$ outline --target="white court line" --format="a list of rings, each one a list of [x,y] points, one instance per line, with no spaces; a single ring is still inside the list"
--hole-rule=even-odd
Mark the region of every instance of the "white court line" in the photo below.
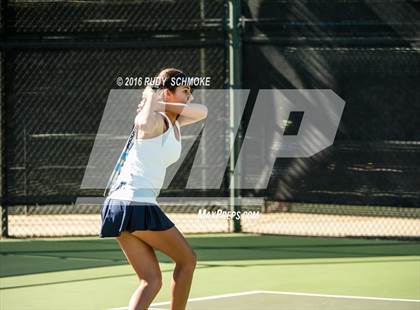
[[[390,301],[413,302],[420,303],[420,300],[414,299],[403,299],[395,298],[375,297],[359,296],[343,295],[322,294],[312,293],[287,292],[281,291],[268,291],[260,290],[258,291],[250,291],[235,293],[217,295],[213,295],[204,297],[192,298],[188,299],[188,302],[197,301],[218,299],[223,298],[240,296],[256,294],[269,294],[290,295],[301,296],[324,297],[330,298],[353,299],[378,300],[385,301]],[[166,302],[161,302],[152,304],[151,307],[161,306],[166,305],[170,305],[170,301]],[[108,310],[125,310],[128,308],[114,308]],[[158,308],[151,308],[150,310],[154,309],[157,310],[162,310]]]
[[[260,293],[274,294],[289,295],[305,296],[324,297],[334,298],[351,299],[359,299],[372,300],[393,301],[414,302],[420,303],[420,300],[414,299],[400,299],[396,298],[374,297],[358,296],[338,295],[325,294],[307,293],[288,292],[270,291],[257,291]]]
[[[229,294],[215,295],[203,297],[191,298],[188,299],[188,302],[195,301],[209,300],[214,299],[230,297],[240,296],[244,295],[257,294],[261,292],[262,291],[247,291],[249,292],[231,293]],[[166,305],[170,305],[170,301],[166,302],[164,302],[154,303],[149,306],[153,307]],[[126,310],[128,309],[123,307],[121,308],[117,308],[107,309],[110,310]],[[154,309],[159,310],[161,310],[157,308],[153,308]],[[152,310],[151,307],[150,310]],[[164,309],[162,309],[162,310],[166,310]]]
[[[188,302],[195,301],[209,300],[223,298],[239,296],[247,295],[256,294],[260,293],[262,291],[247,291],[249,292],[231,293],[229,294],[215,295],[203,297],[192,298],[188,299]],[[171,303],[169,302],[159,302],[161,303],[157,303],[150,305],[152,306],[156,306],[167,305]]]

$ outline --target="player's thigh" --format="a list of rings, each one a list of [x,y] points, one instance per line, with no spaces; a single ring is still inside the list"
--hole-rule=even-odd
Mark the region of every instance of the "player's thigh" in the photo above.
[[[184,237],[178,229],[177,230],[176,226],[164,231],[159,231],[141,230],[132,232],[132,234],[141,240],[145,242],[154,248],[162,252],[179,264],[190,265],[188,266],[195,265],[196,261],[196,254],[192,248]]]
[[[139,279],[142,279],[148,282],[161,282],[162,278],[161,272],[158,260],[156,256],[155,252],[152,247],[145,242],[137,238],[125,230],[117,239],[120,246],[129,262],[133,267]]]

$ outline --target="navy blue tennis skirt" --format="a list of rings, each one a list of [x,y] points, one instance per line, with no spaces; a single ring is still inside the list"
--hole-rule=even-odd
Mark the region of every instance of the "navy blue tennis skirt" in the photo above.
[[[101,208],[101,217],[102,221],[101,230],[99,235],[101,238],[110,237],[117,237],[124,231],[132,232],[138,230],[144,230],[161,231],[169,229],[175,225],[156,204],[106,198]]]

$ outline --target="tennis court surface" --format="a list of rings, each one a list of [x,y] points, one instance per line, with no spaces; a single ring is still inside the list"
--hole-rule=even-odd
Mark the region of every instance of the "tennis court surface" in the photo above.
[[[339,309],[346,310],[360,309],[369,310],[393,310],[397,309],[406,310],[417,310],[420,306],[420,300],[379,298],[360,296],[350,296],[317,294],[288,292],[264,291],[251,291],[241,293],[212,296],[190,299],[186,309],[272,309],[297,310],[314,309],[335,310]],[[169,302],[153,303],[151,310],[169,309]],[[128,308],[121,308],[117,310],[123,310]]]
[[[420,309],[420,243],[415,241],[339,238],[299,237],[240,233],[236,234],[190,234],[185,236],[198,255],[198,260],[187,309],[286,309],[290,310],[335,309],[385,309]],[[0,241],[0,310],[30,310],[63,309],[86,310],[125,309],[133,292],[139,284],[137,277],[121,251],[115,239],[99,240],[95,237],[70,237],[64,238],[10,239]],[[169,309],[170,285],[175,263],[157,250],[164,285],[155,299],[151,309]]]

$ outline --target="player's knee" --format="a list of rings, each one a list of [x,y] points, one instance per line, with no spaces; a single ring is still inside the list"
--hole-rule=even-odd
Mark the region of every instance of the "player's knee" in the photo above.
[[[185,259],[182,264],[181,263],[183,269],[188,271],[193,272],[195,269],[197,261],[197,256],[195,252],[193,251],[192,251],[187,255],[186,254]]]
[[[144,284],[146,284],[154,287],[158,287],[162,285],[162,274],[160,270],[156,268],[151,268],[148,270],[149,271],[144,273],[139,277],[143,280]]]
[[[158,276],[154,277],[150,277],[143,279],[141,284],[145,287],[147,287],[155,291],[159,291],[162,287],[163,283],[162,278],[161,276]]]

